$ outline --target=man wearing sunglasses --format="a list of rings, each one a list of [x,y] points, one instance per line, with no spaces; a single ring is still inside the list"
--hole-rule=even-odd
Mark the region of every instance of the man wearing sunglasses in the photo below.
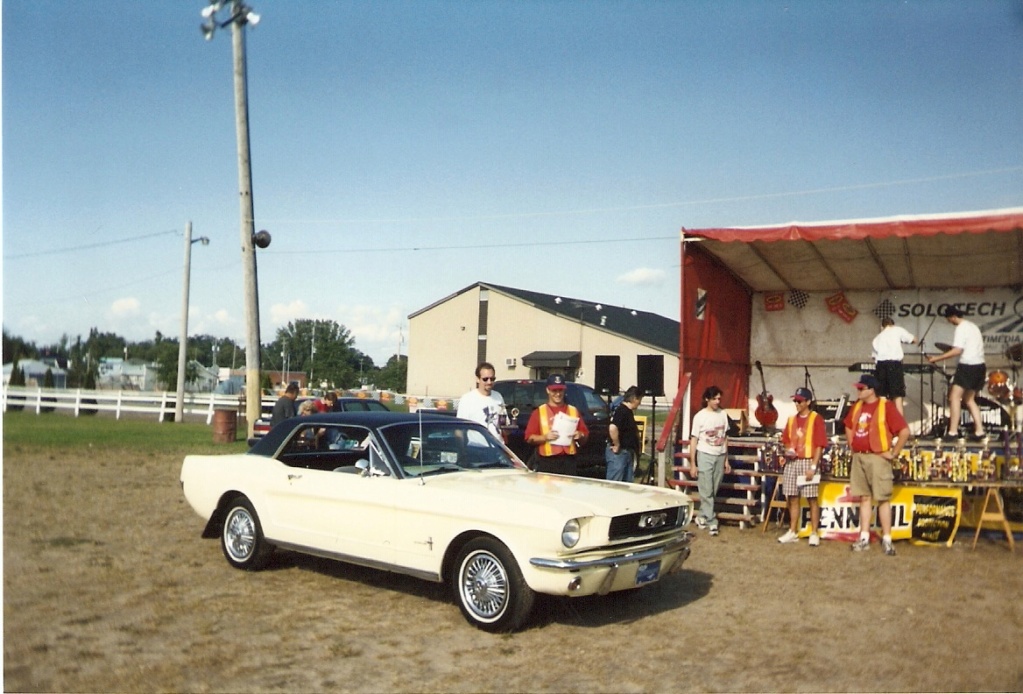
[[[501,393],[493,390],[496,374],[495,367],[487,362],[481,362],[475,370],[476,382],[476,387],[468,392],[460,398],[456,413],[457,417],[481,423],[502,440],[501,424],[506,415],[505,403]]]

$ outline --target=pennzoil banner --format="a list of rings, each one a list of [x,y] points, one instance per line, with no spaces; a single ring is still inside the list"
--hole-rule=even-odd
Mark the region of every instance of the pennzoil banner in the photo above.
[[[951,547],[962,517],[962,489],[905,486],[895,485],[891,502],[893,540],[911,540],[916,544],[941,544]],[[819,499],[821,507],[821,536],[826,539],[852,541],[858,539],[860,507],[858,498],[851,496],[848,482],[822,482],[819,488]],[[806,499],[801,499],[800,536],[809,536],[810,522],[809,507]],[[875,503],[872,531],[880,535]]]

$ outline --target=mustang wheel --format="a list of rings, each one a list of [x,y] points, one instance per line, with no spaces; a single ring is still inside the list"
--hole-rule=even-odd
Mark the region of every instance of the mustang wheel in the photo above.
[[[472,624],[485,631],[492,632],[512,631],[521,627],[531,612],[535,599],[535,594],[525,582],[516,562],[508,549],[501,543],[491,538],[479,538],[468,543],[459,553],[452,581],[457,601],[464,616]]]
[[[221,535],[221,544],[224,555],[230,564],[236,568],[248,570],[258,570],[265,566],[273,549],[264,539],[259,519],[250,501],[243,495],[232,500],[228,505]]]

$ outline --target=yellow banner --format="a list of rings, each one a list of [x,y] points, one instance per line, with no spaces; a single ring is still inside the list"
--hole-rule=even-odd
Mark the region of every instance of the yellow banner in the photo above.
[[[936,488],[896,485],[891,503],[893,540],[908,539],[917,544],[943,544],[951,547],[962,517],[962,488]],[[824,482],[820,484],[819,498],[821,509],[821,536],[826,539],[852,541],[859,537],[860,500],[850,494],[848,482]],[[801,500],[800,537],[807,537],[810,531],[810,514],[808,502],[805,498]],[[872,514],[872,532],[879,537],[880,531],[875,504]]]

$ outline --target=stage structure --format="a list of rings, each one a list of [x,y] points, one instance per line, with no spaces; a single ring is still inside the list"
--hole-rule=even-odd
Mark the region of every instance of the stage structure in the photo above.
[[[1023,374],[1023,207],[983,212],[757,227],[682,230],[681,335],[680,373],[692,372],[694,402],[707,385],[715,384],[725,390],[727,407],[748,407],[751,426],[756,426],[757,395],[771,394],[782,424],[795,411],[789,398],[796,387],[810,387],[820,402],[852,401],[859,373],[872,369],[871,340],[880,330],[880,319],[889,316],[924,342],[906,348],[907,415],[913,435],[924,435],[943,424],[948,384],[956,361],[932,369],[925,355],[940,353],[952,340],[953,327],[938,315],[945,305],[956,304],[984,333],[989,383],[981,401],[986,429],[1012,426],[1012,396]],[[752,365],[762,363],[763,381]]]
[[[944,528],[941,540],[950,543],[960,518],[979,527],[994,521],[1012,539],[1010,530],[1023,525],[1023,207],[980,212],[742,228],[682,229],[681,238],[680,378],[691,378],[691,401],[675,400],[679,411],[672,485],[691,491],[696,479],[685,449],[685,431],[707,385],[722,387],[726,409],[748,414],[749,429],[731,432],[729,457],[736,472],[724,483],[725,511],[720,517],[746,523],[764,519],[782,503],[771,493],[780,428],[795,411],[790,397],[797,387],[809,387],[828,426],[825,478],[838,500],[831,515],[838,538],[853,521],[846,506],[848,472],[841,420],[856,396],[854,381],[874,368],[871,344],[886,317],[913,333],[921,344],[906,347],[906,416],[914,439],[892,467],[900,484],[920,487],[910,503],[949,517],[949,506],[934,489],[947,487],[955,500],[955,523]],[[947,396],[956,361],[933,367],[925,357],[949,350],[954,328],[941,315],[947,305],[955,305],[983,331],[988,381],[979,399],[986,439],[942,445],[940,437],[947,427]],[[913,519],[910,537],[929,542],[940,517]],[[972,430],[965,407],[960,431]]]

